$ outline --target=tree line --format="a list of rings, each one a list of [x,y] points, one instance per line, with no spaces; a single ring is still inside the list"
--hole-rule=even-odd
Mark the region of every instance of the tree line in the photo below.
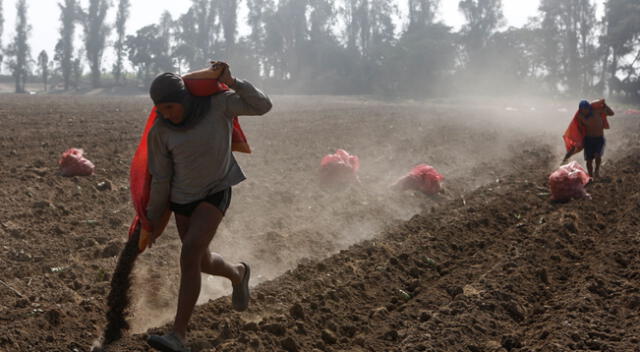
[[[167,71],[185,72],[204,66],[211,59],[227,60],[243,76],[278,92],[322,94],[377,94],[420,97],[487,92],[500,93],[529,90],[554,95],[613,95],[635,99],[640,97],[640,3],[636,0],[607,0],[604,4],[604,14],[597,17],[595,0],[541,0],[538,10],[523,27],[506,27],[501,0],[459,0],[458,7],[466,21],[458,31],[435,18],[440,0],[192,0],[187,12],[174,19],[169,12],[164,12],[158,22],[138,29],[133,35],[126,35],[130,8],[130,0],[87,0],[85,7],[77,0],[59,1],[59,38],[52,57],[44,50],[33,61],[29,44],[30,30],[27,0],[18,0],[16,7],[16,25],[13,40],[2,48],[0,59],[11,72],[15,80],[16,92],[23,92],[27,77],[38,75],[46,86],[55,76],[63,90],[75,89],[84,78],[95,88],[107,85],[114,87],[134,83],[144,88],[157,73]],[[239,36],[239,6],[246,6],[248,35]],[[103,67],[104,52],[109,46],[116,52],[113,67]],[[82,29],[83,41],[79,47],[74,41],[75,30]],[[106,23],[107,13],[116,10],[115,23]],[[0,37],[5,22],[0,9]],[[409,11],[399,11],[400,1]],[[133,72],[125,72],[126,62]],[[90,73],[84,75],[85,63]]]

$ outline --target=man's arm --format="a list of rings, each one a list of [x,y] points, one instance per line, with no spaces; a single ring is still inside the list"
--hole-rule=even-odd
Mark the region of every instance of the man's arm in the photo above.
[[[272,104],[268,96],[267,96],[248,82],[233,77],[230,72],[229,67],[226,63],[217,63],[217,65],[224,65],[223,71],[219,79],[219,81],[227,85],[236,92],[227,95],[226,104],[226,113],[230,116],[254,116],[263,115],[272,109]]]
[[[152,129],[149,134],[148,147],[148,165],[151,176],[150,195],[149,202],[147,208],[147,216],[151,223],[152,227],[152,235],[150,241],[150,247],[158,236],[162,230],[162,221],[169,205],[171,181],[173,174],[173,163],[169,152],[158,133]]]
[[[615,114],[615,113],[606,103],[604,106],[606,115],[609,116],[614,116]]]
[[[248,82],[236,78],[235,83],[232,87],[236,93],[228,95],[226,102],[226,112],[231,116],[256,116],[263,115],[270,111],[272,107],[272,104],[269,98],[263,93]]]

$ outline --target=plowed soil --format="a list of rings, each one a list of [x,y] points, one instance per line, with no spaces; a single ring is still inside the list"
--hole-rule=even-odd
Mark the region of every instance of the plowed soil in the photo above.
[[[612,117],[602,180],[587,187],[592,197],[561,204],[549,202],[546,177],[558,166],[563,153],[559,138],[570,117],[563,104],[538,101],[536,110],[523,102],[507,109],[498,102],[389,103],[352,98],[314,97],[274,97],[275,110],[265,117],[240,119],[256,153],[238,158],[249,178],[235,189],[232,206],[211,248],[232,260],[244,260],[252,264],[253,303],[246,313],[231,311],[228,282],[208,277],[192,322],[189,344],[193,351],[640,351],[640,119],[620,116]],[[0,351],[88,351],[103,327],[109,281],[133,215],[128,190],[128,166],[149,109],[147,98],[55,97],[0,95],[0,320]],[[142,254],[136,264],[132,333],[110,347],[109,351],[147,351],[145,332],[163,332],[174,312],[177,289],[179,242],[173,225],[152,249]],[[316,183],[319,159],[337,148],[346,149],[362,158],[361,185],[345,190],[324,190]],[[446,178],[446,190],[436,197],[392,191],[388,186],[416,164],[424,162],[435,166]],[[58,175],[57,158],[68,147],[81,147],[97,167],[95,176],[67,178]]]

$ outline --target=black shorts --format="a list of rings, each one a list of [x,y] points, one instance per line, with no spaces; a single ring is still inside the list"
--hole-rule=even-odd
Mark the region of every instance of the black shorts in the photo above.
[[[223,190],[205,197],[204,199],[185,204],[180,204],[172,202],[170,204],[170,208],[174,213],[188,217],[190,217],[198,205],[202,202],[206,202],[214,206],[220,210],[224,216],[230,205],[231,199],[232,194],[231,187],[228,188]]]
[[[604,136],[592,137],[588,136],[584,138],[584,154],[585,160],[592,160],[596,157],[602,157],[604,154],[604,150],[606,142]]]

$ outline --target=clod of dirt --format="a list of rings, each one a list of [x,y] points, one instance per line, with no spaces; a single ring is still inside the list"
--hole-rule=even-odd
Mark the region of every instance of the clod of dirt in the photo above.
[[[509,351],[515,348],[521,348],[523,347],[519,337],[512,335],[506,335],[502,337],[501,344],[505,349]]]
[[[640,308],[640,296],[633,296],[628,299],[627,307],[631,310],[635,310],[639,308]]]
[[[467,349],[471,352],[482,352],[483,350],[482,348],[475,345],[467,345]]]
[[[351,338],[355,335],[357,330],[355,326],[351,325],[345,325],[340,327],[340,332],[342,336],[346,337]]]
[[[431,317],[431,315],[430,313],[426,311],[422,311],[419,317],[420,321],[424,322],[428,321]]]
[[[257,323],[253,322],[248,322],[243,326],[243,330],[246,331],[256,331],[258,330],[258,326]]]
[[[387,308],[383,307],[379,307],[373,310],[372,310],[369,316],[372,319],[380,319],[380,320],[384,319],[388,316],[389,312],[388,312]]]
[[[398,340],[399,334],[396,330],[390,330],[386,332],[381,336],[381,339],[389,341],[394,341]]]
[[[37,201],[32,204],[32,207],[35,209],[40,209],[55,208],[55,207],[51,202],[47,201]]]
[[[262,329],[274,335],[279,336],[284,336],[286,332],[286,330],[284,326],[280,324],[276,323],[271,323],[273,324],[268,324],[263,327]]]
[[[121,246],[122,245],[118,242],[114,241],[107,244],[101,252],[101,257],[104,258],[108,258],[116,256],[120,250]]]
[[[45,313],[45,318],[52,326],[56,326],[60,325],[61,319],[61,315],[59,311],[55,310],[50,310]]]
[[[290,337],[287,337],[281,341],[281,344],[282,348],[289,352],[295,352],[299,351],[298,347],[294,339]]]
[[[541,269],[539,269],[536,273],[536,275],[543,283],[548,285],[549,283],[548,275],[546,270],[543,268]]]
[[[48,173],[48,168],[39,167],[35,167],[30,170],[38,176],[43,177]]]
[[[297,303],[290,307],[290,316],[297,320],[304,320],[305,317],[303,308],[302,307],[299,303]]]
[[[21,299],[17,300],[14,306],[17,308],[25,308],[29,305],[29,301],[26,299]]]
[[[328,344],[334,344],[337,342],[337,338],[333,332],[327,329],[323,329],[325,330],[322,330],[321,337],[324,342]]]
[[[446,291],[450,296],[453,299],[464,292],[463,287],[459,286],[448,286],[450,287],[446,287]]]
[[[110,181],[102,181],[97,184],[96,187],[97,190],[102,191],[112,190],[112,185]]]
[[[225,323],[217,337],[213,340],[212,344],[215,346],[222,344],[225,340],[227,340],[233,336],[231,329],[227,323]]]
[[[519,322],[523,321],[525,317],[525,314],[522,309],[519,305],[513,302],[506,302],[508,303],[503,303],[502,306],[508,314],[514,321]]]
[[[10,235],[16,238],[24,238],[24,230],[18,225],[11,221],[8,221],[1,224],[0,228],[4,228]]]

